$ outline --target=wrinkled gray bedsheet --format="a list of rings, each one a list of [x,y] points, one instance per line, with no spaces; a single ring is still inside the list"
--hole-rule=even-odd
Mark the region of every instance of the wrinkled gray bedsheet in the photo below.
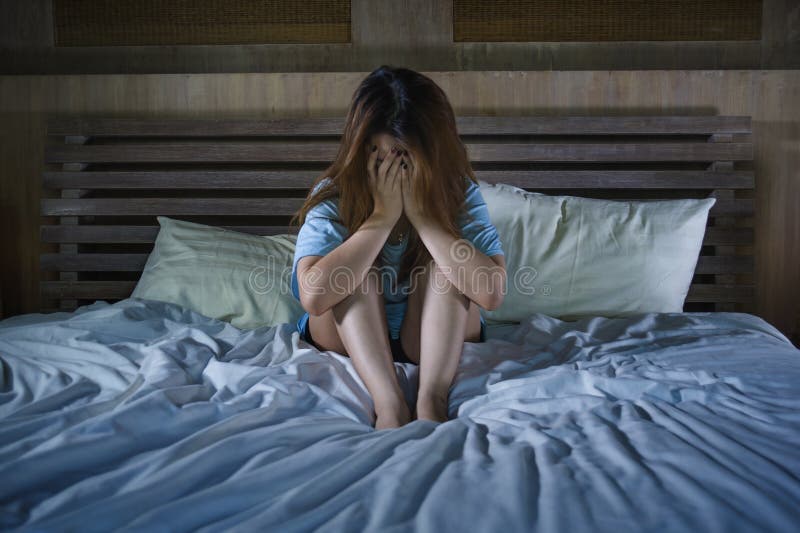
[[[568,322],[537,314],[518,325],[491,325],[486,343],[466,343],[450,396],[450,422],[415,421],[399,429],[375,431],[370,397],[349,359],[334,352],[320,352],[300,339],[290,323],[246,332],[172,304],[131,298],[112,304],[100,301],[71,313],[21,315],[0,321],[0,529],[27,531],[252,531],[541,531],[545,532],[700,531],[796,531],[800,520],[800,352],[774,327],[754,315],[739,313],[645,314],[630,318],[594,318]],[[413,406],[419,367],[395,363],[399,380]]]

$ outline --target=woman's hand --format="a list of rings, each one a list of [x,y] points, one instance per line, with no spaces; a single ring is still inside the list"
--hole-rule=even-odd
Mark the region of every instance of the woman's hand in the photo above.
[[[418,228],[424,221],[423,215],[415,198],[413,191],[412,174],[413,176],[413,166],[407,155],[403,159],[403,165],[401,165],[401,177],[402,189],[403,209],[410,223]]]
[[[399,218],[403,211],[400,165],[402,161],[399,152],[394,149],[386,156],[381,164],[377,166],[378,149],[374,146],[368,160],[368,170],[370,186],[374,203],[373,213],[387,218],[393,225]]]

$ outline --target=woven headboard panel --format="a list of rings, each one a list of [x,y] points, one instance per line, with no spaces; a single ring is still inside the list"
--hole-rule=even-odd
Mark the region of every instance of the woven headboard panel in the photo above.
[[[60,117],[48,122],[42,202],[42,311],[67,310],[100,299],[113,301],[130,296],[158,232],[157,214],[258,234],[286,233],[289,216],[300,206],[314,178],[321,173],[337,152],[342,119],[239,119],[221,120],[107,119]],[[753,174],[750,116],[636,116],[628,117],[462,116],[457,124],[477,176],[488,182],[501,182],[544,193],[619,199],[651,199],[716,197],[685,311],[721,310],[753,312]]]

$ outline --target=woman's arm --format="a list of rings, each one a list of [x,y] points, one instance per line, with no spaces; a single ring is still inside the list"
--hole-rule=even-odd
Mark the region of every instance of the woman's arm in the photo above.
[[[336,248],[324,256],[307,256],[300,259],[297,264],[297,274],[301,306],[311,315],[320,315],[355,291],[363,281],[388,237],[396,221],[392,217],[375,211],[360,227],[357,231]]]
[[[394,148],[384,159],[380,165],[376,166],[378,155],[377,146],[373,146],[367,164],[370,188],[374,203],[373,212],[357,230],[337,247],[324,256],[307,256],[300,259],[297,266],[298,286],[301,306],[310,314],[317,315],[322,314],[351,294],[360,286],[371,268],[403,210],[400,170],[402,159]]]
[[[433,220],[423,215],[413,198],[411,178],[412,169],[405,167],[402,172],[402,183],[403,210],[439,269],[458,290],[478,305],[487,310],[495,310],[502,304],[506,290],[506,269],[505,258],[503,254],[488,256],[480,251],[469,240],[455,238],[442,228]]]
[[[458,290],[480,306],[487,310],[495,310],[502,304],[506,290],[506,268],[504,255],[500,254],[489,257],[482,253],[469,240],[455,238],[434,222],[418,217],[413,220],[409,217],[417,232],[439,269]]]

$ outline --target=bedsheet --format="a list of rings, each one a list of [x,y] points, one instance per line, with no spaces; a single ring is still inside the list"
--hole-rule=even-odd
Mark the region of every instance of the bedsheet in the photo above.
[[[111,304],[101,300],[72,312],[21,315],[0,322],[0,529],[23,531],[248,531],[257,530],[296,531],[797,531],[800,512],[800,353],[773,325],[746,313],[654,313],[625,318],[593,317],[569,322],[536,313],[518,325],[489,325],[486,343],[466,343],[450,395],[447,423],[418,420],[398,429],[375,431],[371,400],[350,359],[334,352],[321,352],[301,340],[291,323],[245,331],[173,304],[130,298]],[[399,382],[413,407],[419,367],[395,362]]]

